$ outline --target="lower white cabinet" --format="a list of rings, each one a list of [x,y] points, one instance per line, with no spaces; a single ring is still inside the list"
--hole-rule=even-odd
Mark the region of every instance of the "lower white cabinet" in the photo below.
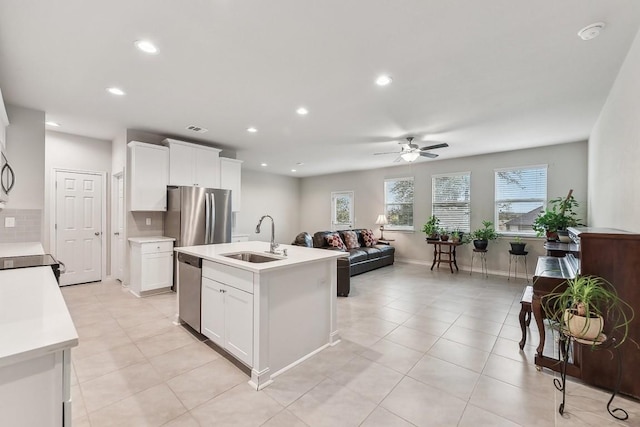
[[[161,237],[159,238],[130,238],[131,248],[130,282],[129,286],[131,292],[138,296],[142,296],[145,292],[163,290],[168,290],[173,285],[173,239]]]
[[[249,367],[253,367],[253,295],[247,292],[203,276],[202,281],[202,314],[201,323],[202,333],[216,344],[230,353]]]

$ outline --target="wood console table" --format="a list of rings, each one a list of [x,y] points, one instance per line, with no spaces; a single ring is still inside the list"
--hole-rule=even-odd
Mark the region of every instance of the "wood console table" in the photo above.
[[[437,262],[438,267],[439,269],[440,263],[444,263],[449,264],[450,269],[452,274],[454,265],[457,271],[459,271],[457,264],[456,257],[456,247],[463,243],[457,242],[445,241],[427,240],[428,244],[434,245],[434,256],[433,263],[431,269],[432,271]],[[446,259],[441,258],[446,255]]]

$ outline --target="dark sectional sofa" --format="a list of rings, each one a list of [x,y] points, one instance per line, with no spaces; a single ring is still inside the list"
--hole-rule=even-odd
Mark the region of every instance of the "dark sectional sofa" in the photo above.
[[[337,266],[337,292],[338,296],[348,296],[350,291],[350,277],[359,274],[385,266],[394,264],[395,248],[387,244],[376,244],[371,247],[365,247],[364,241],[361,233],[363,229],[353,229],[357,236],[360,247],[348,250],[349,256],[344,258],[339,258]],[[335,233],[335,231],[321,231],[314,233],[313,238],[307,233],[300,233],[292,244],[297,245],[332,250],[338,250],[328,244],[325,237],[330,234]],[[339,233],[344,242],[343,231],[339,231]]]

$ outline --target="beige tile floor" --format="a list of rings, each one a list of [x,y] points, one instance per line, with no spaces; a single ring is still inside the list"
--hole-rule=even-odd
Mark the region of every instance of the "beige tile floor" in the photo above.
[[[573,426],[640,426],[640,403],[620,397],[615,402],[630,412],[630,420],[618,424],[605,410],[609,394],[574,381],[569,383],[565,418],[556,413],[561,395],[552,385],[553,372],[538,372],[532,362],[537,338],[529,339],[524,351],[519,351],[520,330],[518,324],[519,301],[524,282],[512,283],[501,277],[482,278],[462,272],[453,275],[444,270],[433,272],[423,266],[399,264],[352,278],[352,290],[349,298],[339,298],[338,318],[342,341],[278,377],[273,385],[258,393],[247,385],[248,377],[230,362],[181,327],[172,324],[176,304],[175,293],[137,299],[115,281],[66,287],[62,290],[80,336],[80,346],[72,351],[72,390],[74,426],[275,426]]]

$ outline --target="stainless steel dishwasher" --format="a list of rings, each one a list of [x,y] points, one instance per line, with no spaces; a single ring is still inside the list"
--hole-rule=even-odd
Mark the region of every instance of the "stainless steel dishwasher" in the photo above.
[[[178,253],[178,281],[179,317],[186,323],[198,332],[201,332],[201,281],[202,259],[198,257],[182,253]]]

